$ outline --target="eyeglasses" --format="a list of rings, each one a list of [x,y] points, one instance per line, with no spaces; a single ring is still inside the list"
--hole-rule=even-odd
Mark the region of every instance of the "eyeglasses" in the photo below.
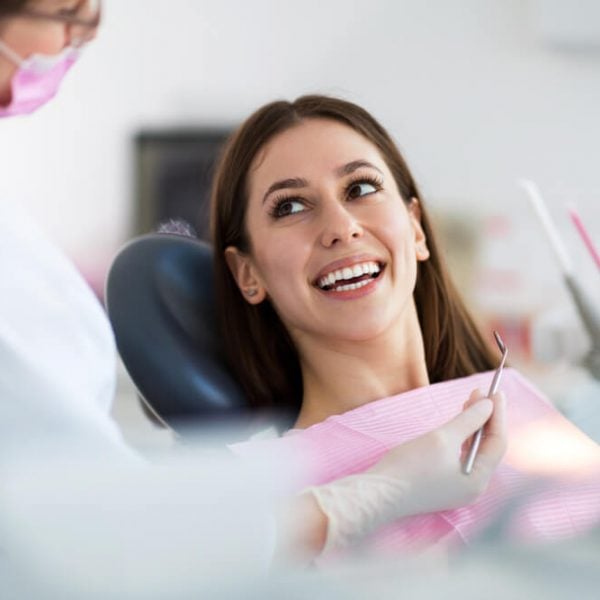
[[[63,23],[66,29],[66,34],[69,45],[78,47],[93,39],[100,23],[101,13],[101,0],[81,0],[74,9],[62,12],[52,13],[39,10],[32,8],[25,8],[20,11],[20,14],[36,19],[53,21]]]

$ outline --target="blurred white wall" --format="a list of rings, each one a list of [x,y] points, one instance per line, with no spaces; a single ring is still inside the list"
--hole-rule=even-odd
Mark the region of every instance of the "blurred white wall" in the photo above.
[[[388,127],[404,150],[427,199],[434,207],[462,214],[472,211],[507,215],[518,229],[506,249],[506,261],[545,275],[555,286],[558,280],[546,243],[514,179],[525,175],[537,180],[581,269],[588,276],[595,270],[562,210],[564,200],[575,200],[595,239],[600,239],[600,51],[592,44],[554,45],[547,13],[553,3],[586,21],[585,7],[594,3],[521,0],[370,0],[311,0],[282,2],[274,0],[105,0],[105,16],[100,35],[68,78],[58,99],[33,117],[0,122],[1,191],[3,200],[12,199],[31,210],[59,243],[86,269],[104,268],[109,256],[128,237],[132,212],[132,134],[141,127],[180,124],[234,124],[264,101],[316,91],[340,95],[365,105]]]

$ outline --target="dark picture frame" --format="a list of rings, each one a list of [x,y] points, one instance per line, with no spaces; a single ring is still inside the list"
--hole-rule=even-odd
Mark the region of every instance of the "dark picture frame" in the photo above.
[[[135,198],[134,235],[139,235],[156,230],[160,224],[173,220],[182,220],[190,224],[199,238],[209,241],[209,208],[211,183],[216,163],[225,142],[231,132],[232,128],[187,128],[156,130],[142,130],[134,136],[135,176]]]

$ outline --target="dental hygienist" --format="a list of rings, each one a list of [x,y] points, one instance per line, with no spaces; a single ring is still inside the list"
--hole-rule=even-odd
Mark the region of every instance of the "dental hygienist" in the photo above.
[[[5,464],[28,458],[45,458],[48,447],[68,452],[74,448],[79,459],[89,454],[115,464],[143,462],[123,441],[118,428],[108,415],[115,387],[115,347],[110,327],[95,297],[67,259],[18,211],[18,199],[0,199],[0,477]],[[363,474],[354,475],[304,493],[283,507],[278,548],[312,557],[326,548],[335,548],[351,543],[384,523],[406,515],[455,507],[471,501],[485,488],[505,449],[506,437],[503,397],[490,401],[474,393],[463,412],[443,428],[391,450],[382,461]],[[0,117],[22,118],[41,107],[55,95],[64,77],[85,50],[85,45],[95,36],[100,20],[101,6],[99,0],[0,0]],[[460,466],[460,449],[464,442],[487,421],[486,434],[472,476],[463,476]],[[266,543],[268,535],[255,537],[257,544]]]
[[[36,445],[51,436],[54,442],[79,438],[88,447],[95,445],[129,455],[116,426],[107,416],[115,389],[115,348],[110,327],[96,298],[68,260],[20,210],[17,198],[0,198],[0,461],[7,458],[13,450],[36,452]],[[94,37],[100,20],[100,2],[92,0],[0,0],[0,117],[22,118],[40,108],[56,94],[63,79],[84,50],[86,43]]]

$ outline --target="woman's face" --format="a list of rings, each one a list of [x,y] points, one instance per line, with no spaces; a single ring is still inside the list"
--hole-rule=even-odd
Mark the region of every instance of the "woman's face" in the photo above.
[[[333,120],[308,119],[272,139],[256,158],[250,170],[248,185],[247,229],[251,244],[251,254],[246,256],[231,248],[226,254],[230,265],[242,290],[257,287],[258,293],[246,299],[256,304],[268,296],[291,335],[298,342],[305,335],[357,340],[368,339],[401,322],[412,297],[416,276],[417,260],[426,260],[428,253],[420,224],[418,203],[414,200],[409,207],[400,195],[391,173],[376,147],[351,128]]]
[[[35,17],[25,14],[16,14],[0,21],[0,40],[22,59],[26,59],[34,54],[55,55],[62,51],[70,42],[70,28],[64,21]],[[99,5],[97,1],[67,0],[33,0],[25,6],[39,14],[61,17],[74,17],[88,19],[92,16],[92,12],[97,11]],[[10,88],[12,79],[18,67],[13,60],[6,56],[0,50],[0,102],[10,100]]]

